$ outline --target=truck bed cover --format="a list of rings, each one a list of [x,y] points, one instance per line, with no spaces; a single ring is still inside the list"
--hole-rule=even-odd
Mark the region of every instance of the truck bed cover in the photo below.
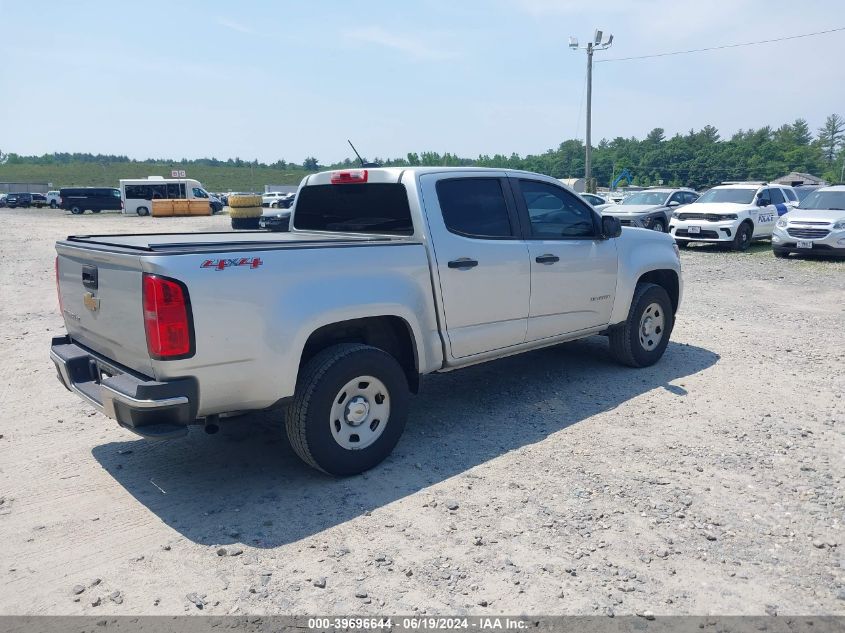
[[[164,253],[175,254],[247,250],[266,250],[284,248],[347,246],[399,243],[406,244],[419,242],[403,236],[334,234],[302,232],[282,233],[271,236],[265,231],[234,233],[228,232],[176,233],[101,235],[84,235],[68,236],[60,245],[98,250],[121,251],[139,255]]]

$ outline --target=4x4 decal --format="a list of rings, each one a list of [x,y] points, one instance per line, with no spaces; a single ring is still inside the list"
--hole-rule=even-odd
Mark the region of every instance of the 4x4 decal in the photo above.
[[[251,269],[255,269],[263,264],[262,260],[258,257],[252,257],[250,258],[218,259],[212,259],[206,260],[201,264],[201,268],[211,268],[215,270],[221,271],[229,267],[240,267],[245,266]]]

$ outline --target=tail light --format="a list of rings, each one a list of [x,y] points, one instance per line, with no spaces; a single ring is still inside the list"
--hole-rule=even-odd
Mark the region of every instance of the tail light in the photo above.
[[[143,311],[148,351],[152,359],[164,360],[191,357],[194,352],[194,340],[190,304],[187,290],[181,282],[151,274],[143,274]]]
[[[349,184],[366,183],[368,180],[368,170],[360,170],[334,171],[331,175],[331,184]]]
[[[59,272],[59,259],[58,255],[55,259],[55,277],[56,289],[58,298],[60,314],[64,315],[63,307],[63,303],[61,294]]]

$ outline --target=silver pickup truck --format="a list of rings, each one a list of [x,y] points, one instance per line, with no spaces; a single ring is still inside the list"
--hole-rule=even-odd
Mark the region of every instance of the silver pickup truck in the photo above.
[[[598,333],[608,336],[612,355],[626,366],[641,367],[658,362],[667,345],[683,290],[678,250],[670,236],[643,229],[621,227],[618,218],[603,217],[554,178],[521,171],[468,168],[378,168],[317,173],[304,179],[296,196],[289,233],[248,232],[73,236],[57,243],[56,282],[68,335],[52,340],[51,356],[63,384],[124,427],[147,438],[184,436],[189,425],[202,424],[213,433],[222,414],[282,407],[290,444],[305,462],[334,476],[358,473],[377,465],[394,449],[406,422],[410,393],[418,392],[421,374],[446,371]]]

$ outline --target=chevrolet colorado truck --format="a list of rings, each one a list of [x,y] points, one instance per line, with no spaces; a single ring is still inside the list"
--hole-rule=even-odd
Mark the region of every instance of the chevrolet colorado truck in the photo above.
[[[350,475],[370,469],[391,453],[405,427],[411,393],[418,392],[421,377],[591,335],[607,335],[612,355],[625,365],[642,368],[658,361],[666,349],[683,292],[678,249],[670,235],[622,226],[617,218],[599,215],[590,205],[554,178],[510,169],[433,168],[380,168],[326,172],[308,176],[300,183],[288,234],[263,232],[72,236],[57,243],[56,284],[68,335],[52,339],[51,357],[63,385],[132,432],[148,438],[175,438],[197,423],[213,433],[222,414],[283,407],[287,435],[296,453],[307,463],[332,475]]]

